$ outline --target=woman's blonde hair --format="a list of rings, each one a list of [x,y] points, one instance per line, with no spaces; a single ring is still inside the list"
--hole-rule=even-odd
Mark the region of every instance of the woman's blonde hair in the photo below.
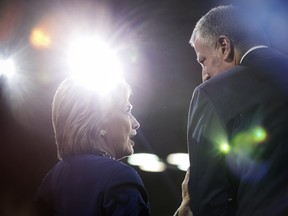
[[[124,106],[131,93],[131,90],[128,84],[124,81],[119,82],[108,94],[104,95],[99,94],[92,89],[84,86],[80,84],[75,80],[71,78],[67,78],[59,86],[54,96],[52,107],[52,120],[55,136],[59,160],[66,156],[85,153],[98,153],[102,150],[99,149],[99,142],[101,135],[102,126],[105,119],[113,110],[118,109]]]

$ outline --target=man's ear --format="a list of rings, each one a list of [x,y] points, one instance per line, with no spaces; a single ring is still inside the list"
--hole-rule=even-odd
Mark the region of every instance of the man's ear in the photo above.
[[[223,35],[224,36],[219,36],[217,40],[217,47],[218,53],[222,56],[225,61],[229,62],[233,61],[234,55],[234,50],[233,45],[231,41],[227,36]]]

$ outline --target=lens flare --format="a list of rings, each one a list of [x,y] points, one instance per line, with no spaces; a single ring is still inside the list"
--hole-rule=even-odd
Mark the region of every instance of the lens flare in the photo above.
[[[225,153],[223,154],[228,154],[230,152],[231,148],[229,144],[227,143],[221,143],[219,147],[220,152]]]
[[[253,141],[257,143],[263,142],[266,139],[267,135],[266,131],[261,127],[255,127],[252,131],[252,133]]]
[[[34,28],[31,33],[29,38],[30,42],[34,47],[39,48],[46,48],[50,46],[51,42],[51,38],[49,34],[42,29],[40,28]]]

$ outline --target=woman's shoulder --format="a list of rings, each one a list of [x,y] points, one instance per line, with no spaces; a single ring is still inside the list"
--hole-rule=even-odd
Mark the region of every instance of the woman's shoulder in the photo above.
[[[138,175],[135,169],[128,165],[120,161],[105,157],[97,155],[91,154],[83,154],[81,155],[70,156],[65,158],[56,165],[65,169],[73,169],[75,173],[76,172],[90,172],[96,174],[102,173],[102,175],[123,175],[130,176],[130,178],[133,176],[137,178],[139,176]]]

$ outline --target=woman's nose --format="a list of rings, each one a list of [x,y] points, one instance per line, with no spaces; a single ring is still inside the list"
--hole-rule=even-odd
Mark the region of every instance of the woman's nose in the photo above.
[[[132,128],[136,130],[139,129],[140,125],[140,124],[134,116],[133,115],[132,124]]]

